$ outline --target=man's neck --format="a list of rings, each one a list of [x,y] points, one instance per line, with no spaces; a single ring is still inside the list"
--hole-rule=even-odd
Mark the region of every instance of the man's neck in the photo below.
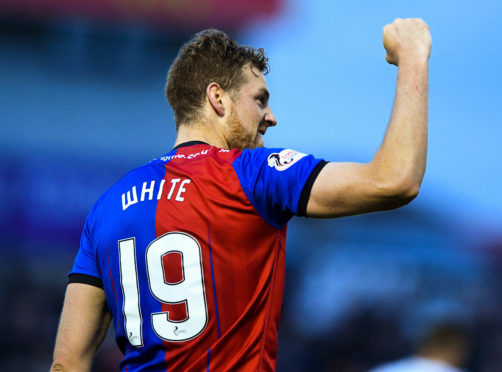
[[[183,143],[193,141],[201,141],[213,146],[223,148],[228,148],[228,144],[223,136],[215,131],[209,130],[204,126],[197,123],[191,124],[185,124],[179,126],[176,140],[174,146],[175,147]]]

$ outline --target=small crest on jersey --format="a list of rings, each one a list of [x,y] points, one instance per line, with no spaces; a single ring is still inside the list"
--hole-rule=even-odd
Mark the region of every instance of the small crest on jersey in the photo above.
[[[268,156],[268,167],[275,167],[276,170],[280,171],[284,171],[290,167],[302,158],[308,155],[289,149],[285,149],[278,153],[273,153]]]

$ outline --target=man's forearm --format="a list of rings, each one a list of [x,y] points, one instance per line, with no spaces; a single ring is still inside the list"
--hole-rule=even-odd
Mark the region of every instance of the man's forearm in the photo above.
[[[382,144],[374,158],[374,162],[383,176],[403,183],[403,187],[419,188],[425,172],[427,153],[428,113],[428,61],[405,60],[400,62],[399,67],[394,105],[390,121]]]
[[[383,185],[389,184],[398,189],[398,194],[414,196],[418,193],[425,171],[427,153],[428,111],[428,63],[431,47],[431,39],[428,25],[420,19],[397,19],[390,25],[385,25],[383,32],[383,42],[387,53],[386,58],[387,62],[399,66],[395,98],[392,114],[383,142],[371,164],[375,169],[378,178]]]

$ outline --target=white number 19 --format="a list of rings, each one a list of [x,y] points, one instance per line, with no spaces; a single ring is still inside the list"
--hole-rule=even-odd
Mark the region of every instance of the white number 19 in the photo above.
[[[208,318],[200,246],[196,239],[187,234],[179,232],[171,232],[163,235],[151,242],[146,251],[146,264],[149,286],[152,295],[161,303],[170,304],[185,303],[187,316],[183,321],[174,321],[169,319],[169,312],[159,312],[151,314],[151,324],[156,335],[163,340],[177,342],[190,340],[199,335],[206,327]],[[143,346],[142,319],[136,257],[135,238],[129,238],[118,242],[119,250],[121,285],[123,296],[123,311],[126,331],[130,343],[134,346],[139,347]],[[177,253],[181,255],[181,265],[182,279],[176,283],[170,283],[166,281],[163,257],[170,253]]]

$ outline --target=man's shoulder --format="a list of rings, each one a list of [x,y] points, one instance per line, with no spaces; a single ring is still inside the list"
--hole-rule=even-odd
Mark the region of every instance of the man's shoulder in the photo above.
[[[260,148],[242,150],[238,157],[242,162],[260,165],[265,164],[278,171],[282,171],[286,170],[302,159],[309,155],[289,148],[270,148],[262,147]]]
[[[134,204],[136,200],[150,196],[148,192],[154,184],[159,184],[160,180],[164,177],[162,169],[165,163],[159,157],[148,162],[135,167],[126,172],[105,190],[96,201],[90,213],[92,215],[104,210],[108,216],[116,210],[121,211],[126,210],[128,205]]]

